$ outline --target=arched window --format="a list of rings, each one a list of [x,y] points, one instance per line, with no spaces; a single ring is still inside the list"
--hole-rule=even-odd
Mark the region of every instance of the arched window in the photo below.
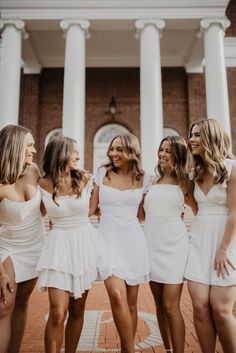
[[[175,129],[169,128],[164,128],[164,137],[171,136],[179,136],[179,134]]]
[[[123,133],[130,132],[124,126],[117,124],[108,124],[99,129],[96,133],[94,138],[93,147],[93,171],[95,172],[100,165],[105,162],[106,162],[106,154],[109,142],[117,135]]]
[[[54,137],[62,135],[62,128],[57,128],[52,130],[51,130],[47,135],[45,139],[45,141],[44,146],[46,147],[49,141]]]

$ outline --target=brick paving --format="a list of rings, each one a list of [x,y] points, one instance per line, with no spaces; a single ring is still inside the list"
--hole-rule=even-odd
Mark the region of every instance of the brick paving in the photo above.
[[[85,321],[83,331],[77,351],[82,353],[91,352],[99,352],[110,353],[119,351],[119,338],[112,319],[109,302],[103,282],[96,282],[90,292],[87,300]],[[154,302],[148,285],[140,285],[138,303],[139,317],[137,333],[135,339],[135,351],[138,353],[165,353],[160,336],[159,330],[156,322]],[[47,293],[39,293],[36,289],[31,298],[29,309],[28,321],[25,334],[20,353],[44,353],[44,331],[48,309],[48,302]],[[191,302],[185,284],[182,299],[182,309],[186,326],[186,346],[185,353],[201,353],[193,326]],[[223,353],[219,343],[217,345],[217,353]]]

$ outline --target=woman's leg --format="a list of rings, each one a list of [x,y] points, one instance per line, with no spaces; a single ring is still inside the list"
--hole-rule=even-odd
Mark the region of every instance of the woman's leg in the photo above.
[[[148,284],[150,284],[150,287],[155,303],[157,320],[164,346],[166,350],[170,350],[172,348],[170,336],[169,327],[163,304],[163,288],[164,288],[163,284],[152,281]]]
[[[67,323],[65,331],[65,353],[75,353],[79,341],[83,326],[84,318],[85,305],[88,293],[88,289],[85,293],[83,293],[82,297],[77,299],[71,298],[70,297],[69,306],[69,314]]]
[[[50,306],[49,313],[49,317],[46,325],[45,336],[45,353],[58,353],[61,351],[61,347],[63,339],[64,327],[64,322],[66,318],[67,313],[69,304],[69,292],[54,288],[48,288]]]
[[[9,346],[8,353],[19,353],[25,329],[27,318],[28,304],[30,296],[35,286],[37,278],[31,280],[19,283],[17,287],[15,305],[12,315],[11,324],[11,337]]]
[[[12,261],[9,257],[4,261],[3,265],[4,269],[9,277],[11,281],[13,287],[13,291],[12,293],[7,289],[6,299],[6,303],[5,304],[0,299],[0,353],[6,353],[8,350],[8,348],[11,336],[11,321],[12,313],[14,309],[17,286],[15,282],[15,275]]]
[[[185,341],[185,326],[182,314],[180,308],[180,301],[182,292],[183,284],[164,284],[163,293],[163,304],[166,315],[168,321],[173,349],[173,353],[184,353]]]
[[[188,287],[192,302],[193,306],[193,313],[194,323],[199,342],[201,348],[203,353],[215,353],[216,339],[216,330],[211,310],[210,303],[210,286],[191,281],[188,281]]]
[[[111,308],[115,324],[118,331],[121,342],[122,352],[127,353],[134,353],[134,343],[133,334],[132,319],[128,304],[127,297],[127,293],[125,281],[119,278],[112,276],[105,280],[105,284],[108,294],[110,300]]]
[[[212,286],[210,296],[210,301],[217,331],[222,346],[225,353],[236,353],[236,319],[233,313],[233,308],[235,303],[236,297],[236,286],[224,287]]]
[[[138,318],[137,303],[137,299],[138,295],[139,285],[131,286],[130,286],[126,284],[127,295],[127,299],[129,308],[131,314],[133,331],[133,336],[134,338],[137,330]]]

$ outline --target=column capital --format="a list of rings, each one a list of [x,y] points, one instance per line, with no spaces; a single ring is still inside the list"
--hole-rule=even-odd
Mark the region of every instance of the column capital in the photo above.
[[[203,18],[200,22],[201,29],[205,30],[209,28],[211,25],[216,24],[220,25],[224,31],[230,26],[230,21],[225,17],[221,17],[223,18]]]
[[[65,19],[60,22],[60,26],[62,29],[64,33],[66,33],[70,26],[75,25],[79,26],[85,33],[87,38],[89,38],[89,34],[88,30],[90,26],[90,22],[88,20],[84,19]]]
[[[11,25],[15,26],[16,29],[21,30],[23,31],[25,27],[25,22],[23,20],[13,19],[1,19],[0,22],[0,30],[4,29],[6,26]]]
[[[155,26],[158,30],[162,30],[165,26],[165,21],[162,19],[155,18],[152,18],[148,19],[139,19],[135,21],[135,25],[138,32],[142,31],[145,27],[146,26],[150,25]]]

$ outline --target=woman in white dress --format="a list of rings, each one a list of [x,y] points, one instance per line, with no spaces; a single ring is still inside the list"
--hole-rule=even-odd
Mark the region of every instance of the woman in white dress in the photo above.
[[[190,251],[185,276],[188,280],[188,285],[193,305],[194,322],[202,352],[207,353],[215,353],[216,337],[217,332],[225,353],[236,353],[236,319],[232,312],[236,297],[236,162],[231,158],[230,149],[230,140],[217,121],[213,119],[205,119],[193,124],[190,130],[189,145],[194,160],[193,169],[193,179],[195,183],[194,195],[198,205],[198,211],[190,232]]]
[[[65,353],[75,353],[83,325],[85,304],[88,292],[97,276],[97,232],[90,222],[88,216],[90,199],[93,182],[91,177],[87,172],[78,169],[79,154],[76,142],[68,137],[60,136],[52,139],[48,144],[45,151],[43,162],[44,175],[40,182],[43,204],[51,222],[51,229],[48,234],[37,268],[40,274],[38,286],[42,290],[48,289],[49,300],[50,304],[49,317],[46,325],[45,336],[45,353],[57,353],[61,352],[64,330],[64,323],[68,314],[68,318],[65,329]]]
[[[0,130],[0,242],[0,353],[18,353],[20,349],[26,323],[28,302],[35,285],[37,277],[36,267],[44,241],[45,235],[40,209],[41,197],[38,182],[40,175],[38,168],[33,162],[33,157],[36,152],[33,137],[29,130],[21,126],[9,125]]]
[[[99,226],[100,236],[100,260],[98,265],[99,275],[101,279],[105,281],[105,284],[109,297],[114,320],[116,326],[121,340],[121,352],[134,353],[134,338],[137,326],[137,297],[139,284],[148,281],[149,265],[145,236],[137,217],[137,211],[143,195],[146,179],[143,171],[140,166],[140,150],[138,139],[130,133],[126,133],[115,137],[111,142],[108,148],[107,155],[110,161],[99,169],[95,179],[96,186],[94,188],[92,196],[92,209],[95,211],[99,203],[101,214]]]
[[[152,292],[156,307],[157,318],[166,352],[183,353],[185,344],[185,327],[183,318],[180,307],[180,302],[184,279],[184,273],[186,265],[189,245],[188,234],[182,216],[186,201],[196,212],[196,204],[193,199],[192,194],[193,185],[188,178],[186,169],[187,159],[187,146],[185,140],[179,136],[167,136],[161,142],[158,151],[158,161],[155,170],[156,175],[153,178],[148,191],[145,197],[143,206],[145,216],[144,229],[147,239],[151,269],[150,276],[150,287]]]

